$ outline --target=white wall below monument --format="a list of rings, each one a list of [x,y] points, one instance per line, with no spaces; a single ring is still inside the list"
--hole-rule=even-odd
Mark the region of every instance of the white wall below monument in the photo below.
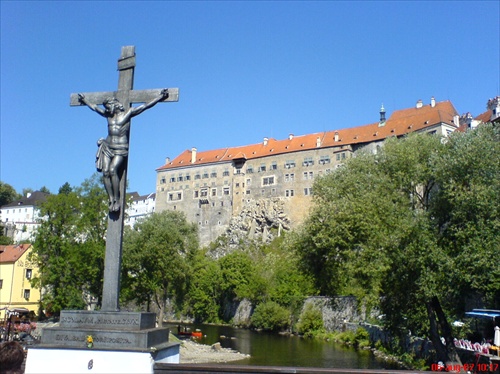
[[[175,346],[168,349],[159,351],[154,357],[148,352],[117,351],[86,349],[61,349],[39,348],[30,348],[28,351],[25,369],[25,374],[40,374],[45,373],[49,374],[95,373],[154,373],[154,366],[155,362],[164,363],[179,363],[179,347]]]

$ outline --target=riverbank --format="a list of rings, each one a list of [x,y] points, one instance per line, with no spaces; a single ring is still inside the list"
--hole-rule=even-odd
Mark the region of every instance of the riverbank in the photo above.
[[[222,348],[219,342],[210,346],[198,343],[191,340],[182,340],[180,348],[180,363],[224,363],[242,360],[251,356],[244,354],[228,348]]]

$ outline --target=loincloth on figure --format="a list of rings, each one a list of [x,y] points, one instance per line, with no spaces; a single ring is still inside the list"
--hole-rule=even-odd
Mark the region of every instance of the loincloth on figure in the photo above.
[[[96,161],[95,163],[97,171],[101,172],[103,169],[105,164],[110,162],[115,156],[121,156],[125,157],[128,156],[128,144],[109,144],[104,138],[100,138],[97,143],[98,147],[96,157]]]

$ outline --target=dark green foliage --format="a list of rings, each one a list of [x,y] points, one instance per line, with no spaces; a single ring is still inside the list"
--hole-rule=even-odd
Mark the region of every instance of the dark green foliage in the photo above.
[[[21,198],[21,195],[18,194],[12,186],[8,184],[1,181],[0,182],[0,207]]]
[[[249,254],[241,251],[235,251],[223,257],[218,261],[221,272],[221,279],[220,283],[222,292],[222,299],[227,301],[247,299],[254,301],[258,300],[265,288],[264,282],[257,269],[257,264],[253,262]]]
[[[395,335],[411,333],[430,337],[439,345],[439,335],[447,337],[447,346],[452,348],[450,331],[444,316],[460,316],[464,313],[465,300],[473,295],[481,295],[486,307],[499,308],[500,296],[500,262],[494,260],[500,252],[500,154],[498,130],[490,125],[483,125],[474,131],[454,134],[446,141],[434,136],[422,134],[413,134],[402,139],[388,139],[377,154],[359,154],[333,173],[317,180],[314,185],[315,203],[313,211],[299,234],[295,236],[293,247],[300,257],[302,266],[314,277],[316,285],[324,295],[353,294],[375,306],[382,296],[381,308],[386,317],[386,325]]]
[[[192,277],[189,286],[187,298],[187,312],[193,316],[197,322],[201,322],[214,323],[221,322],[221,299],[222,291],[220,281],[222,277],[219,265],[216,261],[206,257],[204,252],[199,251],[194,262]]]
[[[32,260],[36,262],[40,270],[40,275],[32,279],[32,285],[43,289],[42,298],[42,308],[56,314],[63,309],[80,309],[86,307],[90,301],[90,296],[100,298],[102,291],[106,221],[105,191],[99,185],[97,178],[93,177],[71,192],[48,196],[46,201],[40,206],[40,226],[37,232],[32,255]]]
[[[158,319],[162,321],[168,298],[175,301],[180,305],[185,294],[192,271],[192,261],[198,247],[197,232],[197,227],[187,222],[184,214],[172,211],[165,211],[160,213],[155,213],[134,226],[134,230],[125,231],[124,242],[124,250],[122,271],[123,275],[122,297],[126,300],[134,300],[138,305],[154,303],[159,310]]]
[[[300,315],[299,320],[296,326],[297,332],[307,337],[315,333],[320,332],[324,329],[323,319],[321,309],[311,303],[305,304],[305,307]]]
[[[290,323],[290,312],[285,308],[281,306],[277,303],[272,301],[268,301],[257,305],[251,318],[251,323],[254,328],[270,331],[284,331],[289,327]]]

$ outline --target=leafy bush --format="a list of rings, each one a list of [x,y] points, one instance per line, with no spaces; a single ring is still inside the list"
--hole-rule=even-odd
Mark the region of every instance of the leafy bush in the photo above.
[[[290,321],[290,314],[287,309],[286,309],[275,302],[270,301],[268,302],[262,303],[257,306],[251,318],[251,323],[253,327],[260,329],[271,331],[282,331],[289,327]]]
[[[303,334],[308,337],[313,335],[313,333],[322,331],[324,327],[321,310],[317,307],[312,304],[307,304],[299,317],[299,321],[296,326],[297,330],[299,334]]]
[[[363,348],[371,346],[370,345],[370,337],[368,332],[366,329],[359,327],[356,332],[355,335],[354,345],[359,348]]]

